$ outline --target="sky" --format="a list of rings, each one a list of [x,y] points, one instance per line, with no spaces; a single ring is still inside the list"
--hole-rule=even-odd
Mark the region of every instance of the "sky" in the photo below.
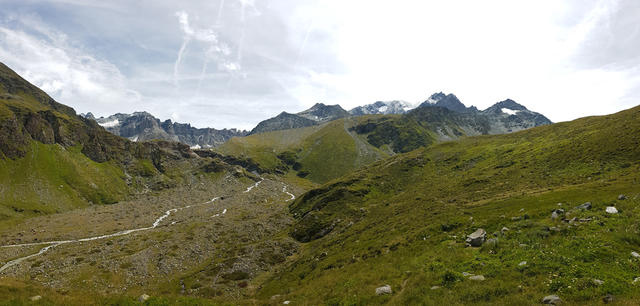
[[[0,60],[60,102],[72,106],[80,113],[91,112],[97,116],[146,110],[157,117],[202,127],[250,129],[259,122],[283,111],[296,112],[309,108],[315,103],[338,104],[347,109],[377,101],[401,100],[418,105],[435,92],[454,93],[463,103],[484,109],[499,101],[510,98],[558,122],[586,116],[609,114],[640,104],[640,0],[548,0],[530,1],[496,0],[477,1],[351,0],[212,0],[206,1],[130,0],[0,0]]]

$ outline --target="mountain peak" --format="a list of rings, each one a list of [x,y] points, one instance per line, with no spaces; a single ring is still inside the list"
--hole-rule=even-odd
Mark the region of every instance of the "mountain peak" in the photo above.
[[[339,105],[326,105],[322,103],[317,103],[309,109],[301,112],[297,113],[297,115],[317,122],[326,122],[345,117],[349,116],[349,113],[345,110]]]
[[[395,101],[377,101],[374,103],[362,106],[359,106],[349,111],[350,114],[354,116],[358,116],[374,114],[403,114],[414,107],[410,103],[403,101],[393,100]]]
[[[443,92],[439,92],[433,94],[418,107],[430,107],[434,106],[446,108],[450,110],[462,113],[472,111],[476,108],[468,108],[453,94],[446,94],[446,96]]]

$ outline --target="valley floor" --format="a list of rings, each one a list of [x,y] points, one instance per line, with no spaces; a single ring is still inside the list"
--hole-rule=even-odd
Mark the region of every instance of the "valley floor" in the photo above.
[[[103,303],[108,296],[122,296],[134,298],[143,294],[171,296],[190,296],[204,298],[244,299],[253,290],[247,287],[250,279],[271,269],[296,251],[297,245],[284,231],[292,221],[288,214],[287,205],[301,190],[269,177],[257,181],[228,175],[211,180],[203,179],[189,187],[180,187],[153,194],[142,195],[133,200],[112,205],[98,206],[29,219],[21,224],[0,224],[0,295],[18,304],[29,297],[39,295],[46,301],[57,303]]]

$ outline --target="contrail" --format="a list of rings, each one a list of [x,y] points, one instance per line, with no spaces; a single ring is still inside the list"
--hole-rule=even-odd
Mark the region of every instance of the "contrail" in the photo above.
[[[224,5],[225,0],[221,0],[220,3],[216,23],[218,26],[221,25],[222,21],[221,22],[222,13]]]
[[[208,58],[205,58],[202,68],[196,91],[195,92],[194,96],[196,96],[198,95],[201,88],[201,85],[205,76],[209,60]]]
[[[191,39],[188,36],[184,37],[183,42],[179,50],[177,58],[174,64],[174,71],[173,76],[174,80],[174,84],[177,88],[178,84],[178,69],[180,64],[182,60],[183,55],[190,40]]]
[[[299,49],[296,59],[294,67],[297,68],[301,55],[305,48],[310,34],[312,31],[314,22],[312,19],[311,22],[307,28],[303,41]]]

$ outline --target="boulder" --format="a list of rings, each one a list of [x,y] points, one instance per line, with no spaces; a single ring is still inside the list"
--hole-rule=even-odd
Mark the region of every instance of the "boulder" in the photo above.
[[[486,278],[482,275],[473,275],[475,276],[471,276],[470,275],[469,280],[480,281],[484,281],[485,279]]]
[[[42,299],[43,298],[39,295],[34,296],[30,297],[30,301],[38,301]]]
[[[607,207],[606,208],[606,212],[610,214],[617,214],[618,212],[619,211],[615,208],[617,207],[609,206]]]
[[[555,220],[559,218],[564,215],[564,210],[562,209],[557,209],[553,211],[552,210],[551,219],[554,220]]]
[[[634,251],[632,251],[631,254],[632,257],[636,258],[640,258],[640,254]]]
[[[150,296],[146,294],[142,294],[138,299],[139,302],[143,302],[147,301],[150,297]]]
[[[595,285],[599,286],[605,283],[604,282],[604,281],[598,279],[594,279],[593,282]]]
[[[547,304],[556,305],[561,303],[563,301],[556,295],[548,295],[550,296],[545,296],[542,301],[543,304]]]
[[[377,295],[381,295],[392,294],[392,290],[390,285],[384,285],[386,286],[379,287],[375,289],[376,296]]]
[[[522,261],[517,265],[519,266],[523,266],[527,265],[527,261]]]
[[[587,202],[583,204],[578,206],[577,209],[585,210],[589,210],[593,207],[592,206],[591,202]]]
[[[608,294],[602,299],[603,301],[603,303],[607,304],[613,302],[614,300],[614,296],[610,294]]]
[[[618,200],[626,200],[627,198],[625,195],[621,194],[618,196]]]
[[[484,243],[486,236],[486,232],[484,229],[480,228],[473,232],[474,233],[468,235],[466,241],[470,246],[475,247],[479,247]]]
[[[501,231],[503,234],[507,232],[508,230],[509,232],[509,228],[505,227],[504,226],[501,230]]]
[[[432,285],[431,290],[435,290],[440,289],[440,286],[433,286]]]

